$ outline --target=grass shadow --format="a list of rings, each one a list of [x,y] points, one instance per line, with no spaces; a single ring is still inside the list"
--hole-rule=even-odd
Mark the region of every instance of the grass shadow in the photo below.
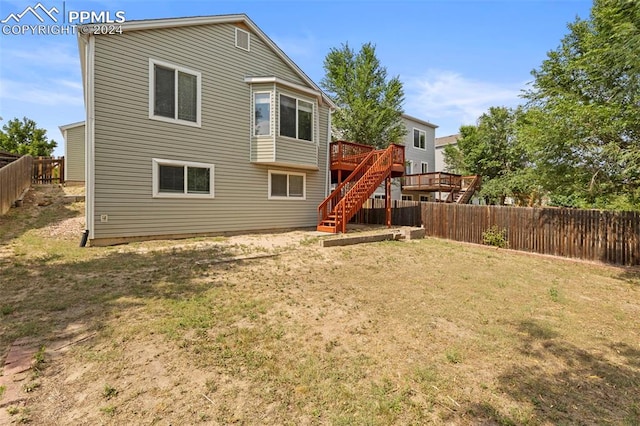
[[[523,406],[531,406],[531,412],[526,417],[506,416],[497,408],[485,403],[471,408],[479,417],[496,424],[624,424],[635,425],[640,424],[640,407],[637,397],[640,392],[640,378],[639,367],[640,351],[625,344],[613,344],[609,347],[620,356],[613,359],[594,351],[588,351],[558,338],[557,334],[549,331],[545,325],[531,320],[521,322],[519,329],[522,333],[521,351],[533,361],[511,367],[499,377],[499,389]]]
[[[139,253],[130,250],[100,249],[77,249],[93,251],[94,258],[78,261],[67,259],[63,261],[61,255],[26,259],[0,264],[0,291],[3,296],[0,314],[0,359],[4,358],[9,345],[18,338],[29,338],[44,344],[56,339],[60,332],[80,323],[88,330],[99,330],[104,327],[106,321],[129,309],[145,305],[147,300],[182,300],[197,297],[215,287],[222,287],[226,284],[209,275],[217,268],[223,268],[227,271],[242,265],[242,261],[210,264],[211,259],[227,259],[234,255],[224,245],[213,245],[205,248],[177,249]]]

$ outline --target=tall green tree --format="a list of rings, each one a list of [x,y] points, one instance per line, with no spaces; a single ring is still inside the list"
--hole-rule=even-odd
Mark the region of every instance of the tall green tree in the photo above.
[[[0,150],[6,151],[12,153],[22,155],[28,154],[34,156],[50,156],[57,144],[54,140],[49,141],[46,135],[46,129],[38,128],[35,121],[24,117],[22,121],[17,118],[10,120],[4,125],[0,131]]]
[[[486,201],[493,204],[503,204],[506,197],[512,197],[522,204],[532,204],[532,198],[537,192],[537,185],[531,162],[529,148],[518,139],[518,125],[526,113],[520,109],[513,110],[503,107],[491,107],[487,113],[482,114],[475,126],[462,126],[457,144],[445,147],[444,154],[446,163],[452,166],[452,171],[465,175],[478,174],[482,176],[483,183],[480,195],[485,197]]]
[[[578,19],[568,26],[569,31],[557,49],[550,51],[539,69],[533,71],[534,81],[531,89],[525,95],[530,110],[529,123],[522,128],[521,135],[535,147],[537,170],[543,183],[555,199],[568,200],[567,204],[583,207],[628,208],[640,208],[640,7],[637,2],[626,0],[595,0],[589,20]]]
[[[387,71],[376,56],[374,45],[366,42],[357,53],[345,43],[339,48],[332,48],[324,60],[325,77],[320,83],[338,107],[332,118],[334,137],[382,148],[392,143],[399,143],[407,132],[402,120],[404,96],[402,83],[397,76],[388,79]]]

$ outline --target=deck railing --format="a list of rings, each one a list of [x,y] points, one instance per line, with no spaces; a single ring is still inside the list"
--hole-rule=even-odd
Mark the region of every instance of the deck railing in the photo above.
[[[440,188],[447,191],[459,191],[462,187],[463,177],[460,175],[444,172],[436,172],[434,173],[426,173],[409,175],[405,175],[402,179],[402,185],[407,187],[426,188]]]
[[[330,143],[330,159],[332,168],[339,167],[346,164],[354,167],[361,163],[367,155],[375,149],[374,147],[357,143],[344,141],[338,141]]]

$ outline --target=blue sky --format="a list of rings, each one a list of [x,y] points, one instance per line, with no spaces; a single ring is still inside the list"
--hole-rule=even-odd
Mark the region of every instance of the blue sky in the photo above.
[[[438,125],[436,137],[456,133],[462,124],[473,124],[479,115],[492,106],[515,106],[522,102],[518,96],[532,79],[530,72],[541,64],[549,50],[555,49],[568,31],[566,25],[577,17],[587,18],[592,4],[589,0],[469,0],[385,1],[381,0],[273,1],[83,1],[41,0],[44,7],[78,11],[124,11],[127,20],[237,13],[246,13],[295,62],[318,84],[324,75],[323,60],[329,49],[347,42],[356,49],[369,40],[376,45],[378,57],[390,75],[398,75],[405,85],[405,112]],[[55,155],[63,155],[63,140],[57,126],[84,120],[82,85],[76,37],[72,35],[0,35],[0,116],[5,124],[8,119],[26,116],[35,120],[58,144]],[[0,0],[0,22],[12,13],[20,13],[27,7],[36,5],[38,1]],[[38,24],[35,18],[27,16],[22,23]]]

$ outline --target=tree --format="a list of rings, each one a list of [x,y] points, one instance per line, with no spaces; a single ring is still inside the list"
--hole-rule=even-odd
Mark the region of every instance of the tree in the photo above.
[[[54,140],[49,141],[46,135],[46,130],[37,127],[36,122],[26,117],[21,121],[16,118],[7,122],[2,128],[0,132],[0,149],[12,153],[22,155],[28,154],[34,156],[50,156],[57,144]]]
[[[324,67],[326,74],[321,84],[338,107],[332,118],[334,133],[340,138],[381,148],[401,141],[406,132],[402,119],[404,96],[402,84],[397,76],[387,80],[387,69],[381,65],[375,53],[375,46],[366,42],[357,54],[346,43],[340,48],[332,48],[324,60]]]
[[[551,51],[539,69],[532,71],[535,80],[532,87],[525,95],[530,111],[528,124],[521,129],[521,136],[535,147],[537,171],[543,184],[556,199],[569,200],[573,205],[582,207],[623,208],[640,208],[640,68],[640,8],[636,2],[624,0],[595,0],[588,20],[578,19],[568,26],[570,32],[563,38],[559,47]]]
[[[458,173],[467,175],[478,174],[482,176],[483,182],[481,193],[489,203],[503,204],[506,197],[513,197],[521,204],[531,204],[536,193],[537,186],[530,159],[530,153],[527,147],[518,139],[518,125],[526,114],[523,110],[519,109],[514,110],[503,107],[491,107],[487,113],[482,114],[475,126],[462,126],[457,144],[445,147],[444,154],[446,163],[450,165],[452,170]]]

